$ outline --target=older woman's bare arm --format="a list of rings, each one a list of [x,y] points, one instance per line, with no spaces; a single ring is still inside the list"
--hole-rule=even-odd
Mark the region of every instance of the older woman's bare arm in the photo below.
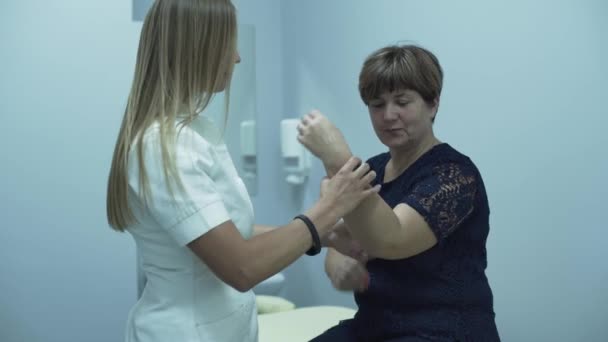
[[[412,208],[405,204],[400,204],[393,209],[377,194],[373,194],[363,201],[353,210],[348,214],[344,216],[344,220],[352,237],[359,242],[361,246],[370,256],[386,259],[401,259],[418,254],[434,246],[437,242],[435,235],[421,215]],[[321,159],[329,177],[336,173],[352,155],[347,143],[340,131],[324,116],[318,110],[305,115],[299,128],[300,135],[298,140],[315,155]]]

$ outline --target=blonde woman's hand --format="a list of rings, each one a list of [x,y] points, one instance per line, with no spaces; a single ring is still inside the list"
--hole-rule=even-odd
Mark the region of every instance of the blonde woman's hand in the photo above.
[[[371,188],[370,183],[375,179],[376,175],[375,171],[370,171],[370,166],[366,163],[361,163],[360,159],[352,156],[331,179],[325,178],[321,184],[321,196],[320,200],[332,208],[337,217],[342,217],[354,209],[359,203],[372,194],[377,193],[380,189],[379,184]]]
[[[340,130],[321,113],[317,110],[313,110],[302,117],[300,124],[298,126],[298,139],[311,153],[317,157],[326,165],[334,165],[338,162],[341,166],[352,154],[349,147]]]

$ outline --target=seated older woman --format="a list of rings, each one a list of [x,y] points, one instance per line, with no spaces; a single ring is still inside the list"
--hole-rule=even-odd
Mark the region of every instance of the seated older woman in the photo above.
[[[486,242],[489,231],[489,204],[480,171],[469,158],[435,136],[433,126],[439,107],[443,73],[437,58],[424,48],[407,45],[385,47],[371,54],[364,63],[359,80],[360,96],[368,108],[372,125],[378,138],[389,150],[370,158],[368,162],[377,175],[374,183],[382,186],[380,192],[369,197],[343,218],[328,238],[342,253],[333,248],[327,253],[326,270],[334,285],[341,289],[354,290],[358,311],[353,319],[343,321],[312,341],[500,341],[494,320],[493,297],[485,272],[487,263]],[[301,142],[323,162],[330,177],[349,159],[351,152],[340,131],[321,113],[314,111],[304,116],[299,127]],[[364,250],[357,261],[344,255],[352,252],[350,238]]]

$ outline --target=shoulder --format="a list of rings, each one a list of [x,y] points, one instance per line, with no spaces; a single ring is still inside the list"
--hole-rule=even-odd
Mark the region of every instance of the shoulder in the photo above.
[[[377,170],[383,168],[387,163],[390,159],[390,154],[387,152],[373,156],[366,161],[367,164],[369,164],[371,169],[373,170]]]
[[[212,154],[214,143],[202,135],[196,130],[196,126],[188,125],[175,124],[174,129],[174,135],[170,136],[162,133],[159,123],[154,123],[143,131],[141,140],[137,137],[131,146],[130,154],[134,154],[139,145],[142,144],[144,155],[150,157],[161,154],[162,148],[164,145],[177,157],[183,154],[201,155],[207,155]]]
[[[177,124],[174,126],[175,130],[173,135],[163,134],[159,123],[154,123],[145,129],[141,135],[136,138],[131,145],[129,155],[129,174],[140,168],[143,162],[148,172],[154,173],[154,170],[162,170],[164,162],[163,156],[173,157],[177,167],[189,169],[195,166],[205,165],[210,166],[215,164],[216,155],[215,150],[216,145],[211,142],[200,134],[194,128],[189,125],[181,125]]]
[[[476,165],[470,158],[447,143],[443,143],[434,147],[428,154],[427,160],[424,164],[429,168],[436,171],[443,170],[454,170],[462,173],[479,175],[479,171]]]

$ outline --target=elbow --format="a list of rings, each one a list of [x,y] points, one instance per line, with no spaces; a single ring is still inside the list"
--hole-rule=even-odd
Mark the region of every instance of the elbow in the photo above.
[[[374,256],[377,258],[387,260],[398,260],[407,258],[408,256],[401,254],[403,253],[398,253],[394,251],[385,250],[381,252],[377,252]]]
[[[377,258],[388,260],[399,260],[409,258],[417,255],[433,247],[437,244],[437,240],[433,241],[430,241],[426,244],[414,244],[410,242],[397,243],[391,242],[386,242],[374,250],[374,254],[370,254]]]
[[[407,248],[402,244],[396,243],[393,241],[385,241],[381,242],[379,241],[368,248],[367,250],[369,255],[375,258],[383,259],[388,260],[397,260],[409,257],[409,253],[407,253]]]
[[[235,271],[235,275],[231,281],[227,283],[236,290],[243,293],[250,291],[256,284],[250,272],[244,267],[238,267]]]
[[[251,286],[247,283],[236,283],[231,285],[234,289],[242,293],[245,293],[249,291],[254,287],[252,286]]]

